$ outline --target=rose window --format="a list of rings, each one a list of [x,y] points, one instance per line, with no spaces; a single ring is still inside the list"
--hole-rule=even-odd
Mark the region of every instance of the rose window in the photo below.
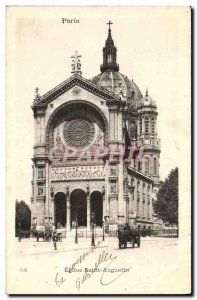
[[[79,119],[75,119],[68,121],[65,122],[63,128],[63,132],[64,138],[66,142],[69,146],[80,147],[84,147],[89,145],[93,140],[95,133],[95,129],[94,124],[89,121],[85,119],[81,119],[77,118]]]

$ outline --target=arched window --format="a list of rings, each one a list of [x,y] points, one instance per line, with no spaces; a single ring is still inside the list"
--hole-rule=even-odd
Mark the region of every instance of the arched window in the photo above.
[[[148,185],[147,190],[147,197],[148,205],[150,205],[150,185]]]
[[[111,63],[112,61],[112,54],[110,53],[108,53],[108,63]]]
[[[158,158],[154,157],[153,164],[153,169],[154,175],[157,175],[157,159]]]
[[[141,118],[139,123],[140,125],[139,124],[140,127],[140,136],[142,133],[142,120]]]
[[[145,159],[145,174],[148,175],[149,175],[150,170],[149,169],[149,159],[147,156]]]
[[[147,117],[146,116],[144,120],[145,126],[145,134],[148,134],[149,132],[149,118]]]
[[[140,181],[138,179],[137,184],[137,190],[139,193],[140,187]]]
[[[151,120],[151,133],[154,137],[155,131],[155,120],[153,117]]]
[[[142,186],[143,194],[143,200],[142,198],[143,201],[143,205],[145,202],[145,192],[146,186],[144,182],[143,184],[143,188]]]
[[[138,171],[141,172],[141,161],[138,161]]]

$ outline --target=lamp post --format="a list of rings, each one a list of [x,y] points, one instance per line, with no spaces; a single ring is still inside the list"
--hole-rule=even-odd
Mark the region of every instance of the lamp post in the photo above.
[[[77,209],[76,211],[75,222],[76,226],[75,235],[75,244],[78,244],[78,236],[77,232],[78,222],[77,213]]]
[[[102,240],[105,241],[105,226],[104,228],[105,221],[103,219],[103,235]]]
[[[92,227],[92,233],[91,246],[95,246],[95,242],[94,229],[94,215],[96,214],[92,213],[91,215]]]

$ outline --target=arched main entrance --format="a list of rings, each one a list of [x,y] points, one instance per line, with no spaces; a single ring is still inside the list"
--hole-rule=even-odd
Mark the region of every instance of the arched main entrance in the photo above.
[[[64,193],[60,192],[56,193],[58,194],[55,194],[54,202],[55,206],[55,226],[57,227],[58,223],[59,224],[63,227],[65,227],[66,223],[66,195]]]
[[[92,192],[90,200],[91,206],[91,214],[94,213],[95,222],[96,226],[102,226],[103,220],[103,201],[101,192],[97,191],[93,191],[95,192]]]
[[[78,221],[78,226],[87,226],[87,200],[86,193],[81,189],[76,189],[71,193],[70,197],[71,209],[71,227],[74,221],[75,223],[76,217]]]

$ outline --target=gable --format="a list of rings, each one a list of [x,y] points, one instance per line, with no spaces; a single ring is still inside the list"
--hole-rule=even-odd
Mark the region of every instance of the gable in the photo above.
[[[98,86],[90,81],[76,74],[75,74],[48,92],[43,95],[38,97],[34,99],[34,105],[46,105],[55,99],[59,97],[64,94],[71,89],[76,86],[83,89],[88,91],[93,94],[102,98],[107,101],[116,100],[114,101],[119,101],[119,98],[112,93],[107,90],[103,88]],[[76,97],[77,95],[77,89],[76,88],[73,92],[74,94],[76,91]]]

